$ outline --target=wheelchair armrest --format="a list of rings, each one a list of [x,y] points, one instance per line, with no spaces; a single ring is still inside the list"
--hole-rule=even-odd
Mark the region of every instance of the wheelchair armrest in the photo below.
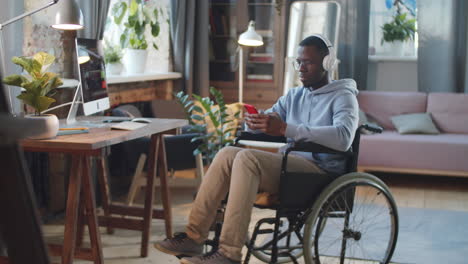
[[[236,145],[239,140],[249,140],[260,141],[273,142],[277,142],[286,143],[286,138],[283,136],[273,136],[263,133],[254,133],[243,131],[242,131],[239,136],[235,139]]]
[[[352,155],[352,150],[342,151],[335,150],[319,144],[313,142],[299,141],[297,142],[293,142],[289,143],[287,149],[286,147],[285,155],[289,154],[289,152],[294,151],[308,152],[319,153],[340,154],[343,155]]]
[[[383,128],[377,125],[368,123],[366,123],[359,126],[358,131],[361,131],[363,129],[370,131],[374,133],[381,133],[383,132]]]

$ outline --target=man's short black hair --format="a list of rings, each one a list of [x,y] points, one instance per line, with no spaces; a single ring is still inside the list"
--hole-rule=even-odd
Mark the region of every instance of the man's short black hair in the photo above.
[[[324,40],[317,36],[313,35],[302,40],[299,44],[299,46],[303,47],[308,46],[313,46],[317,48],[322,55],[323,56],[327,55],[329,54],[329,50],[326,43],[325,44]]]

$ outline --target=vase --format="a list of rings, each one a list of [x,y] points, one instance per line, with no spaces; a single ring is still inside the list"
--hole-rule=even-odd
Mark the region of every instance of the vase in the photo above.
[[[395,40],[395,41],[389,43],[390,45],[390,54],[397,57],[403,57],[404,55],[404,42],[399,40]]]
[[[145,70],[147,54],[147,50],[133,49],[126,49],[124,60],[125,69],[127,74],[136,74],[143,73]]]
[[[56,137],[59,130],[59,121],[56,115],[50,114],[45,114],[41,115],[26,115],[25,118],[36,119],[41,119],[45,120],[45,129],[39,131],[33,136],[27,137],[30,139],[49,139],[54,138]]]
[[[120,75],[121,71],[122,73],[123,66],[120,62],[118,63],[110,63],[106,65],[106,71],[108,75]]]

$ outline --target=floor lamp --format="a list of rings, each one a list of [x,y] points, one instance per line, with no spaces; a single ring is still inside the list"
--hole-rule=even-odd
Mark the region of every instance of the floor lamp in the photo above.
[[[246,31],[240,35],[238,40],[238,44],[240,44],[239,51],[239,91],[238,89],[239,95],[239,102],[243,104],[243,93],[244,71],[244,67],[243,46],[255,47],[262,46],[263,44],[262,36],[258,34],[255,30],[255,22],[250,20],[248,27],[247,31]]]
[[[2,71],[6,71],[5,56],[3,38],[3,28],[6,26],[38,12],[51,6],[57,4],[59,6],[55,16],[55,22],[52,27],[59,30],[78,30],[83,28],[83,17],[82,13],[77,4],[74,0],[53,0],[43,6],[13,18],[2,23],[0,23],[0,59],[2,63]],[[11,114],[13,110],[13,105],[11,96],[11,92],[9,87],[6,88],[9,105],[9,110]],[[6,75],[6,72],[3,72],[3,75]]]

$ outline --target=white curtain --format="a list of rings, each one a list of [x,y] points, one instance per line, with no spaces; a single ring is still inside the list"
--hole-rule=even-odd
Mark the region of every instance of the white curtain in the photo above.
[[[78,31],[78,37],[94,39],[102,39],[107,18],[110,2],[110,0],[81,0],[77,2],[83,13],[85,26],[83,30]]]
[[[209,82],[208,27],[209,23],[208,18],[208,13],[209,5],[208,0],[178,0],[176,1],[171,1],[171,29],[172,55],[174,67],[174,71],[181,72],[183,76],[183,80],[176,83],[176,90],[182,90],[189,94],[194,93],[203,96],[209,96]]]
[[[339,28],[338,45],[338,56],[341,61],[338,69],[339,71],[339,78],[353,78],[357,83],[358,90],[366,90],[367,81],[368,61],[369,33],[370,0],[337,0],[341,7],[341,15]]]
[[[467,59],[468,49],[467,44],[468,30],[468,3],[464,0],[417,0],[417,17],[419,37],[418,46],[418,87],[420,91],[427,92],[455,92],[468,93],[468,68]]]

